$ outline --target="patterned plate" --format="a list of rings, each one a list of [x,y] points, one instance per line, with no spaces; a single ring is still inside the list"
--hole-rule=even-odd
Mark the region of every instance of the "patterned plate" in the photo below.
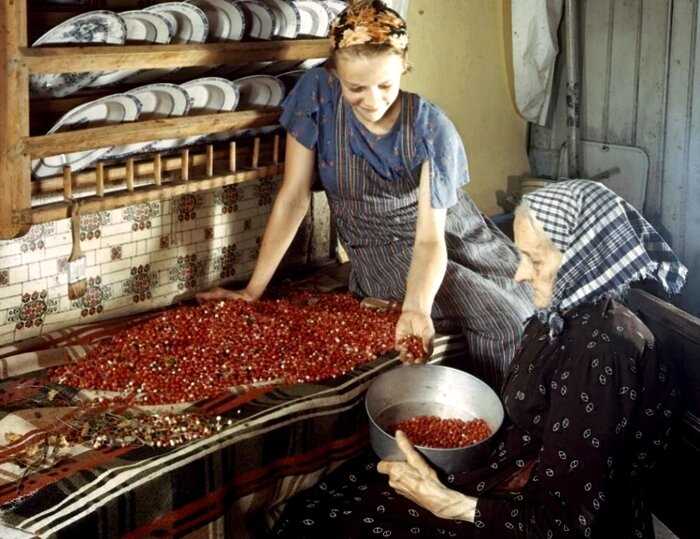
[[[130,43],[134,42],[164,44],[170,43],[172,36],[172,32],[170,24],[166,18],[159,14],[138,10],[134,10],[121,13],[118,15],[124,20],[127,29],[126,42]],[[109,85],[129,77],[140,70],[119,70],[121,71],[106,72],[102,73],[97,79],[90,84],[90,87],[97,87]]]
[[[141,106],[141,120],[183,116],[189,112],[190,106],[188,93],[178,85],[165,83],[155,83],[130,90],[127,94],[137,99]],[[152,151],[162,151],[175,147],[178,143],[177,139],[164,140],[136,143],[112,148],[103,158],[108,159],[122,158],[130,155]]]
[[[300,25],[300,14],[296,5],[290,0],[265,0],[266,2],[275,13],[276,25],[273,35],[277,37],[292,39],[298,36]]]
[[[257,0],[242,0],[239,4],[244,8],[248,22],[247,33],[248,37],[267,40],[272,38],[274,31],[278,24],[276,14],[268,5]]]
[[[114,94],[79,106],[66,113],[48,132],[48,134],[108,124],[116,124],[137,120],[140,113],[140,102],[134,97],[124,94]],[[64,165],[70,165],[74,172],[84,169],[109,152],[110,147],[101,148],[58,155],[32,161],[32,169],[34,176],[38,178],[61,174]]]
[[[300,14],[300,25],[299,34],[317,37],[325,37],[328,35],[330,22],[335,15],[323,3],[309,0],[295,0],[294,3],[298,9]]]
[[[282,81],[276,77],[268,75],[254,75],[237,79],[233,82],[239,87],[239,109],[253,108],[264,106],[279,106],[285,95],[285,86]],[[233,130],[225,133],[225,138],[247,136],[271,132],[277,129],[278,125],[257,128]]]
[[[167,2],[147,7],[142,11],[157,13],[167,20],[172,30],[172,36],[171,43],[205,43],[209,32],[209,24],[206,14],[198,6],[185,2]],[[176,72],[182,68],[171,68],[169,69],[144,69],[127,78],[125,82],[132,84],[139,84],[155,80]],[[201,73],[202,68],[198,68]]]
[[[336,17],[341,13],[347,8],[347,2],[340,0],[323,0],[321,3],[325,5],[325,7],[329,9],[333,16],[331,20]]]
[[[190,114],[209,114],[219,112],[227,112],[235,110],[239,102],[239,91],[238,87],[235,83],[223,78],[215,77],[205,77],[181,84],[181,87],[187,92],[190,103]],[[180,145],[185,146],[193,144],[202,139],[207,137],[207,135],[195,135],[179,141]],[[212,138],[216,138],[215,134]]]
[[[210,41],[238,41],[242,40],[245,34],[247,23],[244,10],[238,3],[231,0],[187,0],[191,3],[195,5],[204,11],[208,19],[210,28],[209,33],[209,37]]]
[[[34,42],[32,46],[75,43],[124,45],[126,39],[127,31],[126,24],[116,13],[101,10],[89,12],[76,16],[61,23],[47,32]],[[101,75],[100,71],[93,72],[47,74],[30,75],[30,89],[33,94],[48,97],[63,97],[71,94],[89,85]]]

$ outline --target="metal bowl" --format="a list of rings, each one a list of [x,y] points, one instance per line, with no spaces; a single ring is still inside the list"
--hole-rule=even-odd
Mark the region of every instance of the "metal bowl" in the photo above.
[[[399,448],[394,436],[388,432],[390,425],[415,416],[432,415],[444,418],[458,418],[466,421],[480,418],[486,421],[492,432],[491,437],[467,447],[446,449],[415,446],[432,464],[449,474],[467,470],[483,464],[490,453],[492,438],[503,422],[504,411],[499,397],[487,384],[470,374],[453,368],[436,365],[402,366],[380,375],[369,387],[365,400],[366,409],[369,417],[370,442],[374,451],[383,460],[406,460]]]

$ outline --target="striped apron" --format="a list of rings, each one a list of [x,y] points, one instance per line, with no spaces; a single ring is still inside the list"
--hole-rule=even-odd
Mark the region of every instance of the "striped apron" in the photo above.
[[[532,314],[529,287],[516,284],[512,279],[517,266],[517,256],[513,244],[496,226],[483,216],[473,202],[459,189],[457,204],[447,210],[445,237],[448,257],[446,273],[435,300],[431,315],[438,324],[445,321],[459,328],[466,338],[469,354],[462,367],[498,389],[520,339],[524,320]],[[337,193],[327,192],[339,239],[347,251],[351,263],[350,290],[356,294],[400,301],[404,298],[416,231],[420,167],[396,180],[383,178],[362,158],[352,154],[350,147],[350,115],[352,110],[341,97],[337,107],[336,140]],[[415,150],[413,132],[416,95],[401,92],[401,156],[406,171],[411,170]]]

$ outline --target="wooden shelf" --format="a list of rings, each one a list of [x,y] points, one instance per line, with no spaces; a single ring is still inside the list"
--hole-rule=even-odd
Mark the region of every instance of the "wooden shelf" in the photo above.
[[[243,129],[273,124],[278,120],[281,109],[276,107],[264,110],[243,111],[142,121],[56,133],[49,135],[23,138],[23,151],[35,158],[47,157],[64,153],[153,140],[176,138],[183,138],[188,136],[221,132],[233,129]]]
[[[326,39],[311,39],[307,40],[291,40],[195,44],[112,46],[70,47],[20,47],[21,59],[31,73],[66,73],[71,72],[204,66],[282,60],[303,60],[307,58],[326,58],[330,52],[330,41]]]
[[[284,164],[274,164],[249,170],[199,179],[183,180],[166,183],[160,186],[152,185],[137,187],[132,191],[124,191],[113,193],[103,197],[93,196],[79,199],[81,212],[86,213],[93,213],[139,203],[171,198],[191,193],[219,188],[224,186],[282,174],[284,168]],[[27,211],[26,220],[32,224],[43,223],[68,218],[71,205],[63,201],[33,208]]]

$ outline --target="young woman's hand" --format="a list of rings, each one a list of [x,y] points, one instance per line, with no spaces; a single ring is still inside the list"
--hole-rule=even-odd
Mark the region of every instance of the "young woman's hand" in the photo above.
[[[238,299],[250,302],[256,301],[258,298],[245,289],[235,291],[217,287],[205,292],[201,292],[196,294],[197,301],[212,301],[221,300]]]
[[[477,499],[447,488],[440,482],[435,471],[416,450],[403,432],[397,430],[396,439],[399,447],[406,458],[406,462],[392,461],[381,461],[377,466],[378,471],[389,476],[389,484],[396,492],[429,511],[440,518],[473,522]]]
[[[405,363],[423,363],[429,358],[432,353],[432,341],[435,333],[433,323],[429,315],[418,311],[407,310],[403,310],[396,326],[395,339],[395,348],[400,354],[401,361]],[[425,353],[423,357],[414,358],[408,356],[408,351],[403,341],[412,336],[416,336],[421,339]]]

